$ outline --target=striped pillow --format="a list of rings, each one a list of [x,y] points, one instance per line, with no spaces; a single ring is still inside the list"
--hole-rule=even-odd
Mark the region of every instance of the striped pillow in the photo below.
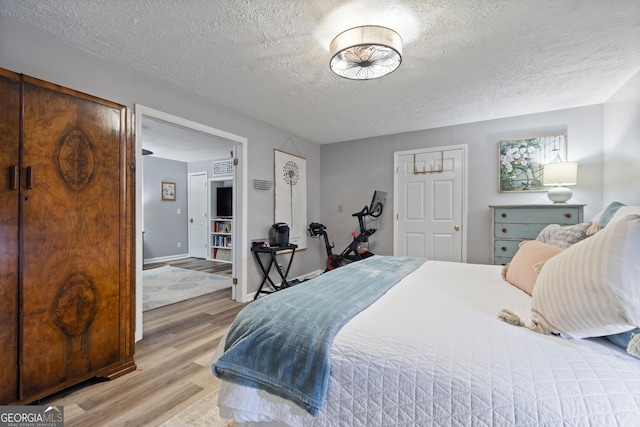
[[[630,215],[621,220],[611,223],[605,228],[591,237],[575,244],[548,260],[542,269],[534,287],[532,298],[532,322],[539,330],[560,333],[575,338],[595,337],[614,334],[630,330],[640,325],[640,239],[640,215]]]

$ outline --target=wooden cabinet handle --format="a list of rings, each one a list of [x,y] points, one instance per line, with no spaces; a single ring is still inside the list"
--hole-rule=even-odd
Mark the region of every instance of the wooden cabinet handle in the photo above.
[[[507,250],[507,248],[503,246],[502,248],[501,246],[501,250],[504,252],[508,251]]]
[[[18,188],[18,177],[19,171],[18,166],[11,166],[10,169],[10,189],[13,190],[17,190]]]
[[[507,229],[505,228],[503,228],[501,229],[502,233],[506,233],[507,231]]]
[[[507,216],[507,214],[506,213],[502,213],[501,216],[502,218],[506,218]]]
[[[572,214],[570,213],[565,213],[564,217],[565,216],[567,218],[571,218],[572,216]]]
[[[27,189],[32,189],[33,187],[33,170],[31,166],[30,166],[26,168],[26,172],[25,177],[26,184],[25,184]]]

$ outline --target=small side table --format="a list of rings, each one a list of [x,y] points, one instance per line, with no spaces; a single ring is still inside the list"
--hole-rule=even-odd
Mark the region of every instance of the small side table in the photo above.
[[[296,251],[297,245],[293,244],[275,247],[267,246],[253,246],[251,250],[259,267],[263,274],[263,278],[259,288],[254,298],[255,301],[261,294],[269,294],[291,286],[291,284],[287,279],[288,274]],[[276,257],[277,253],[290,250],[290,257],[288,262],[286,268],[282,268],[277,262]],[[276,285],[270,277],[269,275],[270,271],[274,265],[282,280],[281,285]],[[263,290],[263,287],[267,281],[273,290],[274,291]],[[262,258],[268,258],[268,262],[266,267],[260,254],[268,254]]]

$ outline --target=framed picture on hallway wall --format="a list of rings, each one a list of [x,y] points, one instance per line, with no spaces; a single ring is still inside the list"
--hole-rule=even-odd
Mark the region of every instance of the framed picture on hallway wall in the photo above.
[[[548,163],[567,162],[567,134],[560,134],[550,136],[543,136],[499,141],[498,146],[499,174],[499,192],[547,191],[549,187],[543,187],[543,166]]]
[[[161,184],[161,199],[164,201],[176,201],[176,183],[170,182],[164,182],[164,180]]]
[[[306,159],[301,157],[275,149],[274,154],[275,167],[274,169],[275,175],[274,179],[275,185],[275,223],[282,222],[288,224],[290,231],[289,243],[298,245],[298,250],[306,249],[307,220],[306,203],[306,190],[307,186],[306,179]]]

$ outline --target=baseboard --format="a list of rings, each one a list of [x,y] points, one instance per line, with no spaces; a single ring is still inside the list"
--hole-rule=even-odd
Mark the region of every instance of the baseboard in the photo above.
[[[146,259],[143,260],[143,264],[147,264],[172,261],[189,258],[189,254],[180,254],[178,255],[173,255],[169,256],[152,258]]]
[[[316,277],[322,274],[323,270],[316,270],[316,271],[295,277],[290,280],[295,284],[297,284]],[[280,286],[282,282],[278,282],[278,286]]]
[[[297,283],[295,282],[300,283],[309,280],[318,276],[324,272],[323,270],[315,270],[315,271],[302,275],[296,277],[291,279],[292,282]],[[247,301],[242,301],[245,302],[252,301],[257,293],[257,291],[247,295]],[[280,286],[282,282],[280,282],[275,285]],[[269,286],[268,282],[267,284],[266,282],[265,286]],[[265,295],[267,294],[262,294]]]
[[[303,280],[310,280],[308,279],[314,278],[320,275],[325,271],[323,270],[316,270],[312,272],[305,275],[299,276],[298,279]]]

